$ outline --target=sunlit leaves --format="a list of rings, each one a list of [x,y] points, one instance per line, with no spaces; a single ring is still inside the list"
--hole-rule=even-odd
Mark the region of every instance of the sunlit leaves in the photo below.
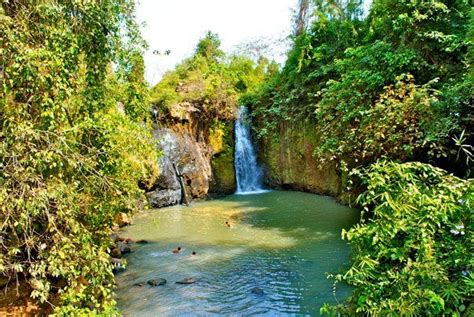
[[[337,275],[336,279],[357,286],[348,306],[340,307],[341,311],[350,310],[371,315],[415,315],[462,314],[473,295],[474,289],[465,284],[474,269],[474,234],[473,230],[474,184],[472,180],[461,180],[427,164],[417,163],[409,163],[401,164],[381,161],[359,174],[368,188],[358,199],[359,203],[371,213],[370,219],[343,233],[343,238],[349,241],[355,251],[352,265],[346,273]]]

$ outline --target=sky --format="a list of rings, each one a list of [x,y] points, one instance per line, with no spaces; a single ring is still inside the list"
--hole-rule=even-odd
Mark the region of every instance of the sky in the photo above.
[[[218,34],[222,42],[222,49],[229,53],[233,52],[240,44],[260,38],[275,39],[273,40],[284,39],[290,32],[293,13],[297,0],[139,0],[137,8],[137,20],[146,24],[142,29],[142,34],[149,45],[149,50],[145,53],[146,77],[147,81],[154,86],[165,72],[174,69],[175,65],[187,57],[191,56],[199,39],[203,37],[208,30]],[[281,45],[275,49],[274,56],[269,56],[280,62],[284,61],[285,53]],[[170,56],[153,54],[154,51],[163,52],[170,49]]]

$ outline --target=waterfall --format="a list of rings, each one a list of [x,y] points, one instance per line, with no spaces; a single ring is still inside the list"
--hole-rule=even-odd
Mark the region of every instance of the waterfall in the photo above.
[[[249,123],[248,110],[246,107],[242,106],[239,111],[239,117],[235,124],[235,167],[237,183],[237,189],[236,194],[244,194],[248,193],[263,192],[262,183],[263,173],[261,168],[257,163],[256,155],[254,147],[252,143]]]

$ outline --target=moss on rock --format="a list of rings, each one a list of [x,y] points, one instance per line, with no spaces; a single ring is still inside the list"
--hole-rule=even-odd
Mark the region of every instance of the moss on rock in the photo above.
[[[314,150],[318,142],[318,136],[315,128],[315,124],[309,121],[296,123],[290,122],[281,122],[276,132],[261,139],[259,144],[260,148],[259,154],[260,161],[264,164],[265,168],[266,181],[269,186],[298,190],[329,195],[337,197],[342,193],[342,179],[334,163],[328,163],[324,165],[319,164],[314,156]]]
[[[210,130],[210,143],[214,153],[214,155],[211,161],[213,180],[209,191],[213,193],[226,194],[233,193],[236,188],[236,179],[234,165],[234,139],[233,122],[220,122],[212,126]]]

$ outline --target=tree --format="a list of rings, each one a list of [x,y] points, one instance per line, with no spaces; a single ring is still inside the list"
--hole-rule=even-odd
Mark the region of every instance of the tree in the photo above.
[[[309,8],[310,5],[309,0],[299,0],[298,5],[297,14],[295,18],[294,27],[294,35],[296,36],[301,35],[304,31],[308,22]]]
[[[10,280],[29,285],[32,297],[40,304],[45,304],[54,299],[56,313],[73,315],[102,313],[108,315],[116,314],[113,296],[113,268],[107,253],[114,216],[119,212],[132,212],[138,209],[137,201],[143,197],[137,181],[150,184],[157,175],[157,155],[152,137],[140,120],[134,121],[137,103],[131,98],[120,99],[124,95],[123,86],[111,85],[114,79],[111,64],[126,62],[134,66],[125,81],[141,81],[139,57],[129,52],[131,48],[139,49],[141,42],[133,19],[134,1],[83,2],[77,1],[51,1],[47,3],[31,1],[3,1],[0,11],[0,27],[3,39],[2,56],[3,80],[0,114],[0,200],[1,204],[0,223],[0,274]],[[118,101],[126,103],[130,116],[120,113],[117,109]],[[134,98],[141,99],[139,90]],[[53,289],[58,296],[50,296]]]
[[[215,62],[224,55],[223,51],[219,48],[221,43],[218,35],[208,30],[205,37],[199,41],[196,48],[195,53],[201,55],[207,59],[207,60]]]

